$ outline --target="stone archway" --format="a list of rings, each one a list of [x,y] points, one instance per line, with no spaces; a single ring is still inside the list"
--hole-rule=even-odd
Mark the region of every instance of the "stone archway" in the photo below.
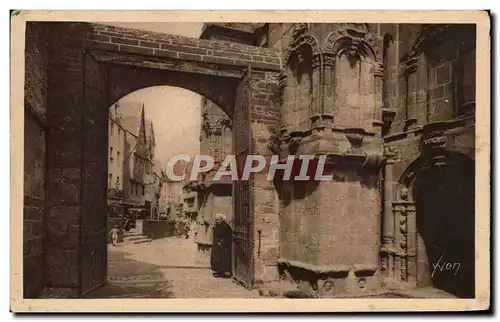
[[[400,233],[402,232],[404,248],[411,254],[406,263],[402,262],[401,266],[407,265],[408,269],[407,273],[413,277],[412,281],[420,288],[430,287],[439,289],[462,298],[474,298],[474,241],[474,200],[475,182],[474,162],[468,157],[459,153],[447,151],[439,161],[420,157],[411,164],[405,172],[400,181],[399,197],[402,201],[397,204]]]
[[[417,275],[417,285],[430,285],[460,297],[474,297],[474,168],[474,164],[469,160],[460,160],[456,162],[448,162],[444,165],[439,167],[423,167],[418,173],[415,184],[416,227],[418,232],[417,257],[417,271],[424,271],[426,266],[430,271],[426,274]]]
[[[280,111],[277,103],[279,60],[275,53],[270,49],[214,40],[197,39],[82,22],[54,22],[45,24],[48,33],[47,82],[47,122],[51,125],[47,137],[47,218],[44,224],[48,227],[62,227],[62,229],[48,231],[48,242],[45,248],[45,288],[54,288],[65,297],[79,297],[105,282],[106,276],[106,194],[107,150],[105,146],[107,130],[107,108],[118,99],[138,89],[159,85],[176,86],[190,90],[210,99],[218,105],[231,117],[235,110],[247,109],[248,120],[234,136],[238,139],[245,137],[249,143],[248,148],[251,154],[256,148],[251,127],[258,123],[273,127],[280,121],[274,116]],[[248,91],[245,102],[235,99],[237,86]],[[64,239],[63,243],[51,242]]]

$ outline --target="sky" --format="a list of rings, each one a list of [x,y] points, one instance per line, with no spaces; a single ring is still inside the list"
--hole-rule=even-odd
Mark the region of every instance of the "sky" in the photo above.
[[[161,163],[163,169],[171,157],[178,154],[187,154],[192,156],[199,154],[200,114],[201,96],[194,92],[177,87],[165,86],[158,86],[143,89],[133,92],[120,99],[120,103],[144,103],[145,109],[145,117],[153,121],[156,142],[155,157]],[[128,28],[132,28],[198,38],[202,29],[203,23],[105,23],[105,24]]]

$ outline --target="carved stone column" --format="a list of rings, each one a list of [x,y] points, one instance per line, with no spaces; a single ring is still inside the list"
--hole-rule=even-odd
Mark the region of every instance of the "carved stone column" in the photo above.
[[[317,114],[321,112],[322,103],[321,101],[323,89],[321,75],[321,57],[319,54],[315,54],[312,59],[312,97],[310,111],[310,116]]]
[[[405,63],[405,76],[407,84],[406,99],[405,105],[406,111],[406,119],[405,130],[411,130],[417,126],[417,108],[416,99],[418,88],[418,80],[416,71],[417,69],[418,58],[411,56]]]
[[[418,85],[416,97],[417,115],[417,125],[424,125],[428,122],[427,112],[427,88],[428,90],[427,60],[425,54],[421,53],[418,58],[417,74],[417,79]]]
[[[410,201],[401,200],[399,201],[393,202],[394,217],[396,226],[395,237],[394,270],[394,277],[397,281],[416,283],[416,225],[414,224],[415,220],[415,203]]]
[[[393,176],[393,166],[396,161],[397,151],[396,146],[386,146],[384,149],[384,155],[386,159],[385,166],[384,189],[384,194],[385,198],[384,202],[383,225],[383,243],[381,249],[381,268],[382,272],[385,276],[389,276],[394,269],[393,255],[394,253],[394,239],[395,235],[394,228],[394,215],[392,202],[395,198],[395,193],[394,188],[395,184]]]
[[[281,117],[282,115],[281,122],[282,126],[280,130],[281,134],[285,136],[288,134],[290,127],[293,123],[292,116],[293,107],[294,93],[292,92],[296,89],[292,86],[290,78],[286,73],[282,73],[280,77],[279,82],[281,97]]]
[[[312,64],[313,72],[313,83],[316,75],[318,74],[319,86],[313,88],[313,107],[311,111],[311,128],[313,133],[320,131],[323,131],[327,128],[331,128],[333,124],[334,94],[334,56],[328,53],[314,55]],[[314,98],[317,94],[318,103],[316,106]]]
[[[374,83],[375,87],[374,91],[375,97],[374,108],[373,117],[374,115],[372,127],[377,128],[377,135],[381,135],[381,128],[383,125],[382,113],[383,103],[382,95],[383,93],[383,84],[384,68],[383,64],[375,63],[374,78]]]

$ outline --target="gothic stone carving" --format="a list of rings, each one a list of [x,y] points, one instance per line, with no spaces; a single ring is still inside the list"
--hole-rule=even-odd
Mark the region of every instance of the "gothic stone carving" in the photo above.
[[[392,160],[398,159],[397,158],[398,152],[398,148],[394,145],[384,145],[384,155],[387,159]]]
[[[365,131],[361,128],[353,128],[349,129],[346,129],[345,134],[345,135],[348,140],[354,147],[358,147],[362,144]]]
[[[307,24],[296,24],[292,36],[292,41],[284,56],[284,60],[285,66],[288,65],[290,59],[293,54],[297,54],[297,60],[300,62],[303,58],[299,50],[303,45],[307,45],[311,48],[313,56],[318,53],[318,48],[316,39],[311,35],[307,33]]]
[[[448,122],[436,122],[434,123],[430,123],[424,126],[423,130],[422,141],[422,154],[425,158],[430,160],[432,165],[437,166],[444,165],[446,161],[446,153],[447,137],[445,132],[448,126]]]
[[[372,61],[377,61],[377,50],[370,33],[364,28],[359,28],[359,26],[346,26],[343,30],[332,32],[327,38],[325,45],[325,52],[333,53],[335,55],[343,51],[346,51],[347,55],[354,58],[361,56],[371,58]]]
[[[400,281],[408,281],[408,270],[407,270],[409,258],[408,247],[408,231],[410,216],[412,213],[411,220],[415,220],[414,211],[415,213],[415,206],[413,202],[401,201],[393,204],[393,211],[394,213],[398,231],[395,242],[396,250],[394,253],[395,269],[394,274]]]
[[[321,65],[321,56],[320,54],[316,54],[313,56],[312,63],[312,68],[315,69],[320,67]]]
[[[218,120],[217,120],[216,124],[221,130],[225,128],[231,128],[232,124],[231,119],[230,119],[224,115],[223,117]]]
[[[206,112],[202,114],[202,118],[201,127],[203,131],[204,131],[207,136],[211,134],[211,127],[210,120],[209,116],[207,112]]]
[[[334,66],[335,64],[335,56],[333,53],[325,52],[323,54],[322,52],[323,65],[326,66]]]
[[[280,155],[281,151],[281,136],[278,130],[274,129],[271,129],[270,132],[271,133],[269,139],[268,145],[267,146],[268,148],[272,153],[276,155]]]

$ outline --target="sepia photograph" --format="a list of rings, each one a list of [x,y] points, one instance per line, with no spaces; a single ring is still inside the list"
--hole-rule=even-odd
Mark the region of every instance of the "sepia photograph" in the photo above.
[[[399,13],[353,19],[347,14],[321,20],[295,15],[265,20],[255,12],[243,19],[198,13],[199,21],[137,16],[137,20],[119,19],[120,13],[97,16],[68,12],[19,11],[11,14],[12,44],[12,91],[18,91],[18,100],[10,106],[18,135],[11,145],[12,181],[18,197],[11,208],[12,261],[11,304],[23,311],[42,310],[63,298],[77,301],[71,310],[64,302],[50,311],[76,310],[91,303],[102,308],[110,299],[156,299],[160,310],[176,311],[176,300],[240,299],[239,310],[266,311],[266,305],[292,311],[301,298],[331,310],[342,311],[351,306],[335,303],[370,303],[371,311],[380,307],[425,307],[410,301],[432,300],[434,310],[488,308],[490,304],[489,112],[489,18],[486,12],[440,13],[407,12],[394,22]],[[127,310],[126,304],[114,303],[114,309]],[[235,309],[229,303],[221,311]]]

